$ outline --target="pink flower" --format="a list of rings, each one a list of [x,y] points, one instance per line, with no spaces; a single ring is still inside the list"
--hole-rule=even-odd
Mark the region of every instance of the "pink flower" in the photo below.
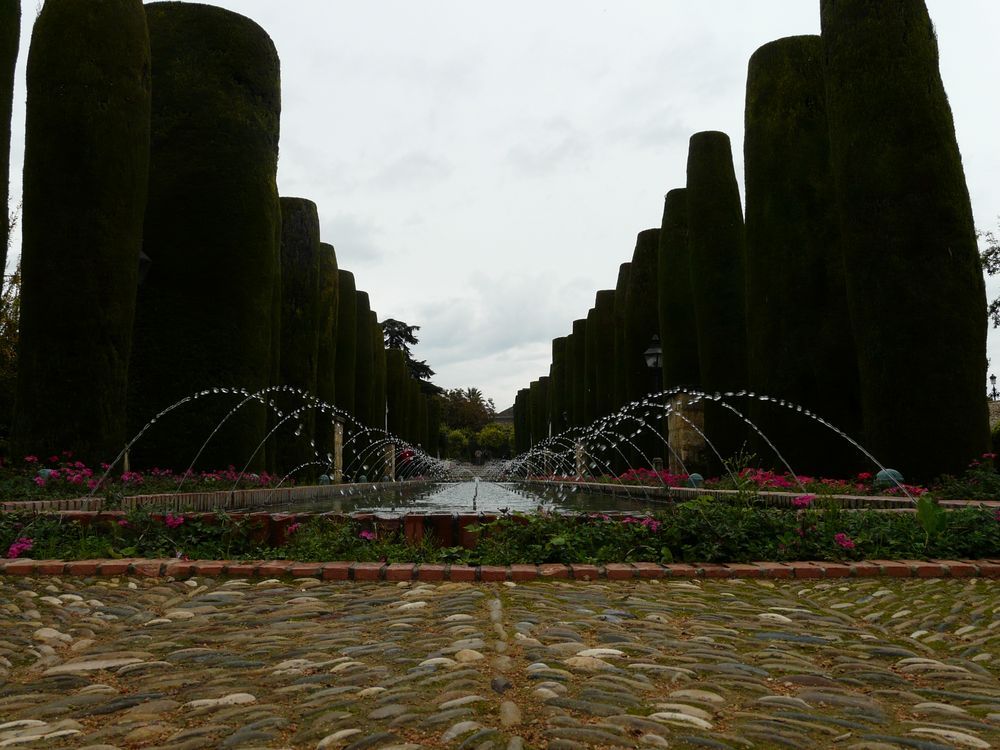
[[[853,549],[855,546],[855,542],[848,537],[845,533],[838,533],[834,535],[834,542],[838,545],[845,549]]]
[[[817,496],[813,494],[804,494],[796,497],[791,501],[794,508],[802,508],[809,507]]]
[[[375,539],[375,533],[371,531],[367,530],[363,530],[359,533],[359,537],[366,540],[371,540]]]
[[[48,458],[49,463],[58,463],[60,459],[59,456],[57,456],[53,455]]]
[[[996,458],[997,454],[995,453],[990,452],[986,453],[982,453],[981,458],[991,460]]]
[[[1000,523],[1000,510],[999,510],[996,512],[995,519],[998,523]]]
[[[301,527],[301,523],[296,522],[288,526],[286,530],[287,534],[294,534]]]
[[[183,524],[185,520],[184,515],[175,516],[171,513],[168,513],[164,519],[164,523],[170,528],[175,528]]]
[[[38,461],[38,457],[33,455],[29,455],[24,457],[24,461],[27,463],[37,463]]]
[[[872,479],[872,474],[869,472],[862,472],[857,475],[857,479],[862,481],[866,481]]]
[[[119,519],[117,522],[118,525],[122,527],[128,527],[130,522],[126,519]]]
[[[87,487],[90,489],[95,489],[99,485],[99,481],[96,479],[91,479],[87,481]]]
[[[41,476],[37,476],[32,479],[36,485],[43,488],[46,484],[46,479]]]
[[[18,539],[10,545],[6,556],[11,559],[19,557],[22,552],[28,551],[33,548],[33,539],[23,537]]]

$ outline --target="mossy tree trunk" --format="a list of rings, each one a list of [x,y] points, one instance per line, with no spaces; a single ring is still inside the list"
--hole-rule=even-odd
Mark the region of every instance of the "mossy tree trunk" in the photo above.
[[[315,459],[315,450],[309,443],[315,441],[317,410],[310,406],[303,409],[317,393],[317,381],[321,315],[320,280],[320,226],[316,204],[307,199],[282,197],[280,201],[282,217],[281,243],[282,313],[281,346],[281,380],[283,385],[296,389],[298,393],[284,393],[280,399],[285,415],[300,409],[297,417],[288,421],[275,435],[279,469],[282,473],[297,470],[296,476],[300,479],[317,475],[320,467],[299,467]]]
[[[3,211],[3,220],[0,224],[0,273],[5,273],[9,238],[8,234],[9,166],[14,79],[15,67],[19,49],[21,12],[19,0],[0,0],[0,205]]]
[[[691,283],[688,241],[687,192],[685,188],[670,190],[666,196],[660,236],[658,266],[659,294],[658,298],[661,347],[663,352],[663,388],[672,388],[680,386],[699,388],[701,384],[698,349],[698,343]]]
[[[320,243],[319,288],[319,315],[316,396],[325,403],[334,405],[336,400],[335,379],[337,330],[337,320],[339,301],[338,286],[339,282],[337,261],[334,247],[327,243]],[[334,427],[335,413],[331,411],[320,411],[316,418],[316,446],[322,460],[329,462],[328,455],[332,456],[334,449]]]
[[[750,390],[808,408],[857,439],[861,438],[860,388],[857,361],[846,295],[846,285],[830,161],[820,36],[797,36],[774,41],[758,49],[750,59],[747,83],[745,122],[748,372]],[[843,439],[804,415],[769,402],[750,401],[750,417],[798,473],[827,476],[849,476],[867,466],[863,455]],[[752,441],[756,455],[774,468],[781,468],[779,460],[761,438]]]
[[[138,430],[153,414],[179,398],[213,386],[243,387],[255,393],[272,384],[278,366],[277,281],[280,277],[281,212],[276,184],[280,105],[279,60],[272,41],[252,20],[221,8],[183,3],[159,3],[145,6],[152,54],[152,121],[148,205],[145,216],[143,250],[152,263],[138,291],[133,354],[129,376],[129,430]],[[132,465],[186,467],[201,444],[234,405],[234,400],[212,397],[173,414],[135,446]],[[263,407],[250,403],[229,419],[202,456],[200,467],[244,466],[264,435],[268,417]],[[250,468],[263,467],[260,453]],[[220,290],[227,290],[224,304],[220,302]]]
[[[688,234],[690,272],[699,352],[699,366],[702,388],[708,392],[734,392],[747,387],[747,373],[745,286],[745,238],[741,202],[734,169],[730,141],[726,134],[714,130],[694,134],[690,139],[687,170]],[[707,403],[705,409],[705,434],[725,461],[743,448],[747,435],[743,421],[717,403]],[[722,469],[720,465],[711,466],[713,473]],[[745,408],[745,403],[733,403],[736,408]]]
[[[357,317],[356,288],[354,274],[341,268],[338,272],[339,280],[338,330],[336,373],[336,406],[351,416],[355,414],[357,349]]]
[[[987,322],[984,286],[968,192],[950,110],[939,72],[937,38],[923,1],[900,3],[889,0],[822,0],[821,17],[831,156],[845,263],[848,299],[858,354],[866,447],[882,462],[902,471],[907,479],[928,480],[944,472],[958,473],[990,446],[984,391]]]
[[[127,375],[132,342],[138,264],[149,175],[150,119],[150,47],[143,9],[140,0],[92,0],[86,3],[48,0],[35,22],[27,63],[27,99],[23,191],[22,269],[17,391],[11,453],[18,457],[31,453],[46,456],[68,449],[90,464],[112,460],[125,444]],[[153,408],[169,403],[170,394],[160,394]]]

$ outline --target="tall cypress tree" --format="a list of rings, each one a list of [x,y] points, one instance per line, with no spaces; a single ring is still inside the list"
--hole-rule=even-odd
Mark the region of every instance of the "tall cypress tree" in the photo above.
[[[337,261],[334,247],[327,243],[320,243],[319,284],[319,313],[316,396],[325,403],[334,404],[336,398],[335,381],[338,299],[338,274]],[[322,459],[333,452],[334,429],[333,424],[335,416],[333,412],[318,413],[316,423],[316,445]]]
[[[528,399],[529,389],[521,389],[516,393],[514,408],[515,448],[516,452],[520,455],[526,452],[530,449],[530,428],[528,424],[528,413],[529,407],[527,399]]]
[[[578,372],[576,368],[576,357],[577,337],[571,332],[565,339],[564,352],[563,403],[565,419],[565,430],[577,426],[577,417],[574,404],[575,383],[576,377],[582,377],[582,372]]]
[[[406,381],[408,377],[408,370],[403,351],[396,349],[386,349],[386,354],[388,430],[396,439],[403,438],[406,422]]]
[[[596,342],[595,403],[595,419],[606,417],[614,411],[614,304],[615,294],[614,290],[601,290],[596,293],[595,306],[595,317],[593,328]],[[591,325],[588,321],[588,337],[591,333]]]
[[[708,131],[694,134],[690,139],[687,170],[688,234],[690,272],[698,343],[700,376],[703,389],[709,392],[737,391],[747,386],[745,283],[745,241],[741,202],[736,180],[729,137],[722,132]],[[741,449],[746,437],[746,428],[742,421],[718,404],[708,402],[705,409],[705,434],[725,460]],[[740,402],[735,408],[746,406]]]
[[[281,234],[282,320],[281,339],[281,379],[283,384],[303,391],[308,396],[316,396],[319,350],[321,313],[320,282],[320,226],[316,204],[307,199],[282,197],[280,201],[282,221]],[[275,434],[279,471],[288,472],[314,459],[314,452],[308,442],[316,437],[316,409],[306,408]],[[286,414],[309,403],[300,395],[282,394],[280,401]],[[303,470],[303,476],[319,473],[314,469]],[[321,457],[325,456],[326,450],[320,450]]]
[[[370,425],[372,413],[374,378],[374,356],[370,326],[371,312],[368,292],[358,290],[356,294],[356,323],[357,327],[356,338],[355,393],[354,413],[356,418],[365,425]]]
[[[566,337],[559,337],[552,340],[552,359],[550,369],[549,404],[549,413],[551,418],[553,435],[561,434],[567,427],[566,410],[566,368],[565,364],[566,344]]]
[[[781,398],[808,408],[859,439],[861,416],[858,368],[846,296],[846,285],[830,161],[820,36],[797,36],[774,41],[758,49],[750,59],[747,83],[744,148],[746,181],[747,307],[749,386],[755,392]],[[845,477],[865,464],[863,456],[845,441],[802,414],[755,400],[750,403],[750,417],[798,472]],[[761,439],[754,442],[757,455],[777,465],[776,457]]]
[[[638,235],[631,263],[626,299],[625,312],[623,363],[625,370],[627,402],[641,401],[651,392],[659,390],[660,374],[650,369],[646,362],[645,353],[659,332],[658,301],[658,280],[659,228],[643,230]],[[634,414],[647,424],[634,442],[645,457],[635,454],[632,460],[648,463],[655,457],[663,457],[664,446],[655,434],[661,421],[658,412],[641,409]]]
[[[419,402],[422,395],[420,391],[419,382],[410,375],[406,381],[406,423],[403,435],[408,442],[414,445],[419,444],[421,439],[420,420],[420,409]]]
[[[385,428],[385,414],[387,399],[386,364],[386,354],[382,329],[378,321],[376,312],[372,311],[369,316],[371,329],[373,360],[373,390],[370,414],[367,421],[368,425],[375,428]]]
[[[624,336],[627,294],[631,264],[624,263],[620,265],[615,291],[613,314],[614,330],[614,341],[613,345],[614,361],[613,381],[614,385],[614,409],[618,410],[628,402],[626,396],[627,392],[625,366],[625,349]]]
[[[152,415],[175,400],[207,387],[233,385],[256,391],[272,384],[281,362],[276,360],[280,332],[275,305],[279,298],[281,212],[276,184],[280,105],[279,60],[269,36],[252,20],[218,7],[181,3],[158,3],[144,6],[151,43],[153,87],[148,208],[145,213],[143,251],[152,262],[138,290],[133,353],[129,374],[129,431],[138,430]],[[175,413],[136,445],[132,464],[186,467],[197,449],[235,402],[214,397]],[[252,403],[230,418],[203,455],[199,465],[206,468],[246,463],[264,435],[267,417],[264,409]],[[236,291],[220,304],[220,289]],[[252,469],[264,465],[260,453]]]
[[[672,189],[666,194],[660,237],[658,265],[659,291],[659,318],[663,368],[663,388],[682,386],[697,388],[701,385],[698,350],[698,343],[689,262],[687,192],[685,188]]]
[[[585,348],[584,361],[585,365],[584,372],[584,424],[590,424],[598,417],[597,404],[597,372],[598,362],[601,357],[597,341],[598,329],[596,320],[597,316],[596,309],[592,307],[588,312],[586,320]]]
[[[436,458],[440,458],[441,450],[440,432],[441,424],[441,398],[435,394],[428,397],[428,434],[429,444],[425,447],[429,455]]]
[[[907,477],[928,479],[944,472],[957,473],[989,446],[984,386],[986,329],[985,293],[968,193],[950,109],[939,72],[937,41],[923,1],[900,3],[889,0],[821,0],[821,15],[831,159],[838,207],[849,304],[858,355],[866,446],[882,461],[902,470]]]
[[[572,353],[573,357],[572,395],[571,413],[576,427],[586,427],[589,423],[587,418],[585,393],[586,377],[586,319],[578,319],[573,322],[573,343]]]
[[[542,388],[539,380],[535,380],[530,383],[528,391],[528,425],[531,443],[534,447],[544,436],[541,430],[541,423],[543,420],[544,409],[541,404],[542,395]]]
[[[150,114],[150,47],[141,0],[95,0],[85,3],[49,0],[34,24],[27,66],[28,86],[24,167],[22,272],[16,411],[12,439],[14,456],[35,452],[45,455],[72,448],[83,461],[112,460],[126,440],[126,389],[135,305],[135,289],[149,174]],[[160,394],[160,400],[169,403],[169,394]]]
[[[338,330],[336,373],[336,406],[351,415],[355,414],[357,350],[357,314],[355,278],[352,272],[341,269],[338,271],[339,281]]]
[[[0,0],[0,206],[4,212],[0,225],[0,273],[5,273],[8,243],[9,164],[14,80],[15,67],[19,49],[21,12],[20,7],[20,0]]]

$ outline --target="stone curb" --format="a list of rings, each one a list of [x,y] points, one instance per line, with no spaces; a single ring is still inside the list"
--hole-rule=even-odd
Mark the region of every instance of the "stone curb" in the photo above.
[[[721,564],[661,564],[646,562],[600,565],[578,564],[557,564],[494,566],[365,562],[225,561],[158,559],[98,559],[77,561],[13,559],[0,561],[0,576],[128,576],[185,578],[197,576],[253,578],[308,577],[339,581],[524,582],[536,580],[615,581],[639,579],[685,579],[700,578],[817,579],[887,577],[912,578],[1000,578],[1000,560],[870,560],[842,563],[822,561],[766,562]]]

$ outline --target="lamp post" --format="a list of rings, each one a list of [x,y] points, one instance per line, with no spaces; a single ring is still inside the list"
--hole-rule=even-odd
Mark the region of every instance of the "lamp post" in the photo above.
[[[651,371],[653,382],[652,392],[658,391],[662,389],[662,382],[660,373],[662,369],[662,348],[658,334],[654,334],[649,346],[643,354],[647,366]],[[663,463],[662,457],[653,457],[654,471],[662,471]]]
[[[989,395],[991,400],[996,401],[1000,397],[1000,393],[997,389],[997,377],[995,374],[991,374],[989,378],[991,385],[991,389]]]

